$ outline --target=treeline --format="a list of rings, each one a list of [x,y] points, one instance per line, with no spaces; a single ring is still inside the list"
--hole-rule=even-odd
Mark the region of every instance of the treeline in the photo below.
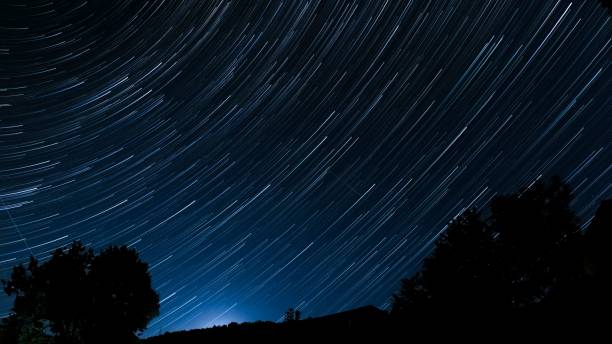
[[[323,317],[303,319],[299,309],[288,309],[283,323],[263,322],[235,324],[208,329],[170,333],[144,340],[150,344],[175,343],[198,343],[211,339],[301,338],[332,333],[344,336],[360,336],[366,333],[382,334],[394,331],[418,331],[424,328],[417,325],[429,320],[462,322],[467,317],[500,321],[500,315],[550,315],[563,316],[571,313],[573,318],[607,311],[610,301],[610,236],[612,232],[612,200],[602,201],[594,217],[581,222],[572,209],[572,189],[558,177],[547,182],[540,180],[515,193],[494,198],[485,210],[469,209],[450,221],[447,228],[437,240],[430,256],[425,259],[419,272],[401,282],[401,288],[392,297],[392,307],[388,313],[371,306]],[[0,343],[57,344],[138,343],[138,335],[159,312],[159,295],[151,288],[151,277],[146,263],[141,261],[136,251],[126,247],[110,247],[97,254],[76,241],[70,248],[56,250],[48,261],[41,263],[32,257],[28,265],[15,266],[9,280],[3,281],[4,291],[15,299],[11,315],[3,320],[0,329]]]
[[[473,314],[479,312],[483,315],[508,311],[552,311],[556,312],[603,309],[603,305],[609,300],[610,235],[612,230],[612,200],[602,201],[592,221],[581,223],[571,208],[572,189],[556,176],[549,183],[539,180],[529,187],[513,194],[494,198],[485,213],[471,208],[451,221],[447,229],[436,242],[434,251],[424,261],[421,271],[412,277],[402,281],[401,289],[393,297],[392,316],[400,318],[414,316],[423,312],[453,312],[469,310]]]

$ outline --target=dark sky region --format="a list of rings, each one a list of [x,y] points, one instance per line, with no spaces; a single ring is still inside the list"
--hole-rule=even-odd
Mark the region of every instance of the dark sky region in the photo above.
[[[299,307],[307,317],[369,304],[385,307],[400,278],[413,273],[448,220],[470,206],[482,206],[495,195],[510,192],[543,176],[559,173],[576,188],[575,208],[584,221],[591,217],[599,200],[612,196],[612,125],[611,18],[597,1],[253,1],[1,0],[0,11],[0,274],[6,278],[11,267],[33,255],[43,259],[56,249],[78,239],[96,248],[122,243],[136,248],[151,266],[155,286],[161,297],[161,315],[153,321],[147,333],[258,319],[279,319],[288,306]],[[11,299],[1,296],[0,315],[9,313]]]

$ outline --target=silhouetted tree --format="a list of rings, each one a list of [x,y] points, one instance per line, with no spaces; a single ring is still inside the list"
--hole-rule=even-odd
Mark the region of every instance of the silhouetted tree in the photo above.
[[[10,281],[3,281],[5,292],[9,295],[15,295],[13,311],[18,319],[14,324],[25,324],[44,320],[48,321],[50,330],[55,333],[57,342],[66,343],[77,343],[82,340],[83,330],[85,329],[88,309],[87,284],[86,279],[88,267],[93,257],[93,252],[76,242],[67,251],[59,250],[55,251],[50,260],[42,265],[32,256],[27,268],[22,265],[14,267]]]
[[[472,309],[495,307],[499,307],[503,297],[499,292],[499,278],[493,254],[495,249],[493,239],[479,213],[473,209],[465,212],[450,222],[447,229],[437,241],[434,254],[423,262],[423,270],[410,279],[403,280],[401,289],[398,294],[394,295],[394,307],[392,312],[396,314],[405,312],[411,309],[430,310],[434,308],[461,309],[468,306]]]
[[[107,342],[112,339],[121,338],[125,341],[136,338],[132,334],[136,331],[143,331],[151,319],[158,315],[159,309],[159,296],[151,287],[151,277],[148,271],[148,265],[140,260],[136,251],[125,246],[117,247],[112,246],[106,249],[93,259],[89,276],[89,281],[92,294],[92,310],[96,310],[91,314],[92,324],[91,335],[100,342]],[[89,338],[89,342],[93,342],[93,338]]]
[[[285,322],[296,321],[301,319],[301,312],[292,308],[288,308],[283,317],[283,321]]]
[[[575,285],[584,284],[584,245],[603,245],[598,249],[588,250],[608,254],[601,239],[587,239],[602,231],[609,235],[609,230],[590,230],[585,243],[576,217],[570,207],[572,196],[570,187],[555,176],[548,184],[540,180],[531,186],[511,195],[496,197],[490,202],[490,214],[485,220],[476,210],[469,210],[450,222],[446,231],[440,236],[430,257],[426,258],[421,271],[411,278],[403,280],[400,290],[393,297],[392,315],[405,316],[413,311],[442,309],[451,310],[471,309],[478,310],[528,309],[562,299],[559,295],[567,295],[570,289],[577,291]],[[604,215],[598,215],[590,227],[602,226]],[[593,253],[592,261],[605,262],[602,258]],[[611,213],[609,209],[600,212]]]
[[[557,288],[582,276],[583,267],[580,249],[581,234],[577,219],[570,207],[572,196],[570,187],[562,182],[560,178],[556,177],[548,184],[540,181],[519,193],[494,199],[491,204],[490,226],[497,236],[498,255],[501,259],[505,285],[511,297],[511,307],[520,308],[539,303]]]
[[[293,308],[289,308],[285,313],[283,319],[284,323],[285,322],[293,321],[294,319],[294,310]]]
[[[135,250],[124,247],[109,247],[95,256],[92,250],[84,247],[81,243],[76,242],[66,250],[57,249],[48,262],[40,264],[33,256],[26,268],[22,265],[14,267],[10,280],[3,281],[5,293],[16,296],[11,319],[17,339],[28,333],[53,334],[53,340],[57,343],[107,343],[113,341],[124,343],[138,340],[133,332],[143,330],[151,319],[159,313],[159,297],[151,287],[151,278],[148,272],[148,265],[140,260]]]

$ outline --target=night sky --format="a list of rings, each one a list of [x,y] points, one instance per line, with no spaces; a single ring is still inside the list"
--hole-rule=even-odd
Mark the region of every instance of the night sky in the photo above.
[[[612,197],[612,19],[597,1],[282,1],[101,1],[2,0],[0,6],[0,275],[6,279],[12,266],[27,260],[30,253],[43,260],[53,250],[78,239],[97,249],[113,244],[126,244],[137,249],[149,264],[161,302],[161,315],[152,321],[147,333],[261,319],[278,320],[288,306],[300,308],[305,316],[315,316],[369,304],[385,308],[401,277],[414,273],[449,219],[471,206],[483,207],[494,195],[511,192],[541,177],[559,174],[575,187],[574,209],[587,222],[601,199]],[[0,315],[8,315],[12,301],[5,295],[0,296]]]

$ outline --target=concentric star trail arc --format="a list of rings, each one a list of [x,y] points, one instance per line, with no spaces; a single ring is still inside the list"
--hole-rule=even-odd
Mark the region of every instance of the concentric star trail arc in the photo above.
[[[114,243],[135,247],[149,264],[161,302],[161,313],[145,334],[237,321],[279,318],[287,307],[298,307],[305,316],[315,316],[369,304],[385,308],[401,277],[412,275],[448,221],[468,207],[483,207],[493,196],[510,192],[543,176],[561,174],[575,189],[574,205],[583,220],[591,217],[600,199],[612,197],[612,26],[608,12],[596,1],[418,1],[214,1],[4,0],[0,6],[0,275],[7,278],[12,266],[25,262],[31,254],[43,260],[55,249],[79,240],[97,249]],[[9,314],[11,299],[0,297],[0,315]]]

